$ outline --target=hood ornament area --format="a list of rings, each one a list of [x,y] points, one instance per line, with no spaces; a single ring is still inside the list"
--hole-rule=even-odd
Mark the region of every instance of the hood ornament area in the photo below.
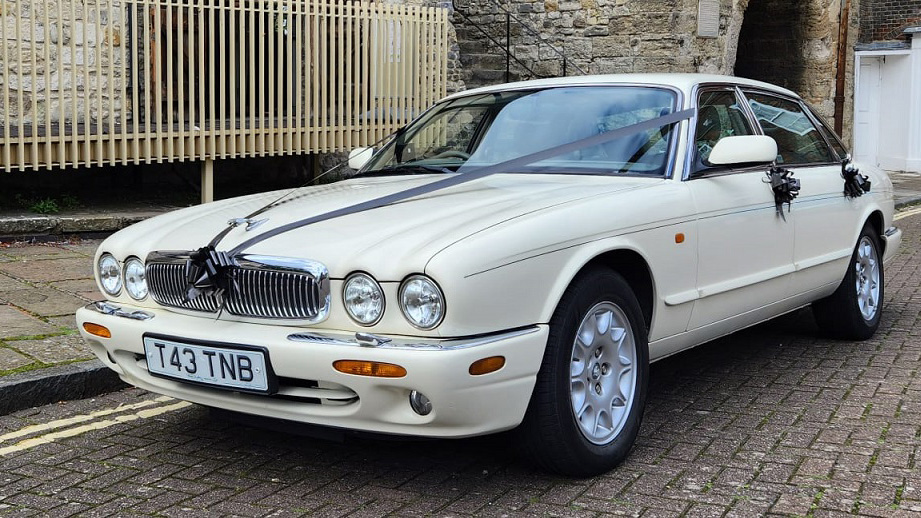
[[[235,228],[241,225],[246,224],[245,231],[250,231],[267,222],[269,218],[265,218],[258,220],[251,218],[233,218],[226,223],[233,228]]]
[[[186,299],[190,301],[200,296],[205,295],[221,298],[232,287],[235,282],[230,272],[235,263],[228,253],[216,251],[213,247],[207,246],[191,253],[185,265],[186,285]]]

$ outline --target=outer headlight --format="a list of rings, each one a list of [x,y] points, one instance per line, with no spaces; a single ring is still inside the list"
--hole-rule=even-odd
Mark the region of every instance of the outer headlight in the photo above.
[[[401,310],[406,318],[414,327],[424,330],[433,329],[440,324],[444,316],[444,298],[442,292],[432,280],[422,275],[416,275],[410,277],[403,282],[399,292]]]
[[[122,285],[121,274],[121,270],[117,260],[110,254],[103,254],[100,258],[98,264],[98,273],[101,284],[105,292],[111,295],[117,295],[121,290]]]
[[[140,259],[133,257],[125,261],[124,272],[124,280],[126,290],[131,297],[136,300],[141,300],[147,297],[148,293],[148,288],[146,280],[146,273],[143,265]]]
[[[385,301],[383,292],[379,284],[370,276],[364,273],[354,273],[347,278],[343,288],[343,298],[345,307],[350,317],[357,323],[363,326],[370,326],[376,324],[382,316],[385,308]]]

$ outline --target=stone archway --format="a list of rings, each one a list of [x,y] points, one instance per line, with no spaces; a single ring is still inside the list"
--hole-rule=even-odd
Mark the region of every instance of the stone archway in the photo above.
[[[737,53],[735,57],[735,75],[763,81],[785,87],[799,94],[830,119],[834,114],[835,79],[837,66],[837,45],[841,4],[840,0],[751,0],[747,6],[738,36]]]
[[[791,2],[787,0],[755,0],[750,2],[746,10],[738,39],[735,72],[737,76],[759,80],[782,86],[794,91],[801,92],[806,68],[803,52],[807,38],[805,24],[808,8],[808,2]]]

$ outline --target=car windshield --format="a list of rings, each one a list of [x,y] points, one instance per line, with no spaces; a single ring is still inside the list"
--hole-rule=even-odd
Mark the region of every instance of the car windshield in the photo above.
[[[675,110],[676,94],[664,88],[616,86],[583,86],[489,93],[467,96],[440,103],[398,134],[362,169],[362,174],[410,174],[440,172],[463,172],[483,166],[489,166],[666,115]],[[591,147],[586,147],[524,166],[508,172],[665,175],[672,135],[671,125],[626,135]]]

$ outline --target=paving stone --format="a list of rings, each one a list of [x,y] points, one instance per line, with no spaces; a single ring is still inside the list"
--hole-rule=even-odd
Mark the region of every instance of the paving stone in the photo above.
[[[75,240],[77,241],[57,245],[65,249],[83,256],[92,258],[95,257],[95,253],[101,242],[101,240]]]
[[[32,286],[24,282],[17,280],[5,275],[0,274],[0,296],[2,296],[2,293],[6,291],[12,291],[22,289],[26,289]]]
[[[0,345],[0,371],[4,371],[16,369],[30,364],[35,363],[35,361],[13,350]]]
[[[5,292],[4,296],[10,303],[25,309],[40,316],[50,316],[69,315],[74,313],[76,309],[85,305],[87,301],[70,294],[64,293],[48,287],[38,287],[30,289]]]
[[[69,331],[75,331],[78,329],[76,320],[75,315],[71,315],[56,317],[51,317],[47,319],[48,323],[58,327],[60,330]]]
[[[37,260],[27,259],[16,261],[0,263],[0,272],[21,279],[34,282],[46,282],[93,278],[93,262],[85,257],[68,257],[68,258]]]
[[[104,298],[102,294],[99,290],[94,279],[79,279],[81,280],[61,281],[51,283],[51,286],[57,289],[77,296],[89,302],[100,300]]]
[[[18,350],[45,363],[51,364],[60,362],[94,358],[94,355],[79,335],[63,335],[37,340],[20,340],[6,342]]]
[[[20,310],[11,306],[0,305],[0,339],[23,336],[33,336],[59,332],[57,328],[23,312]]]
[[[53,243],[36,245],[15,243],[0,248],[0,253],[11,258],[36,260],[84,256],[84,254],[80,254],[63,246]]]

